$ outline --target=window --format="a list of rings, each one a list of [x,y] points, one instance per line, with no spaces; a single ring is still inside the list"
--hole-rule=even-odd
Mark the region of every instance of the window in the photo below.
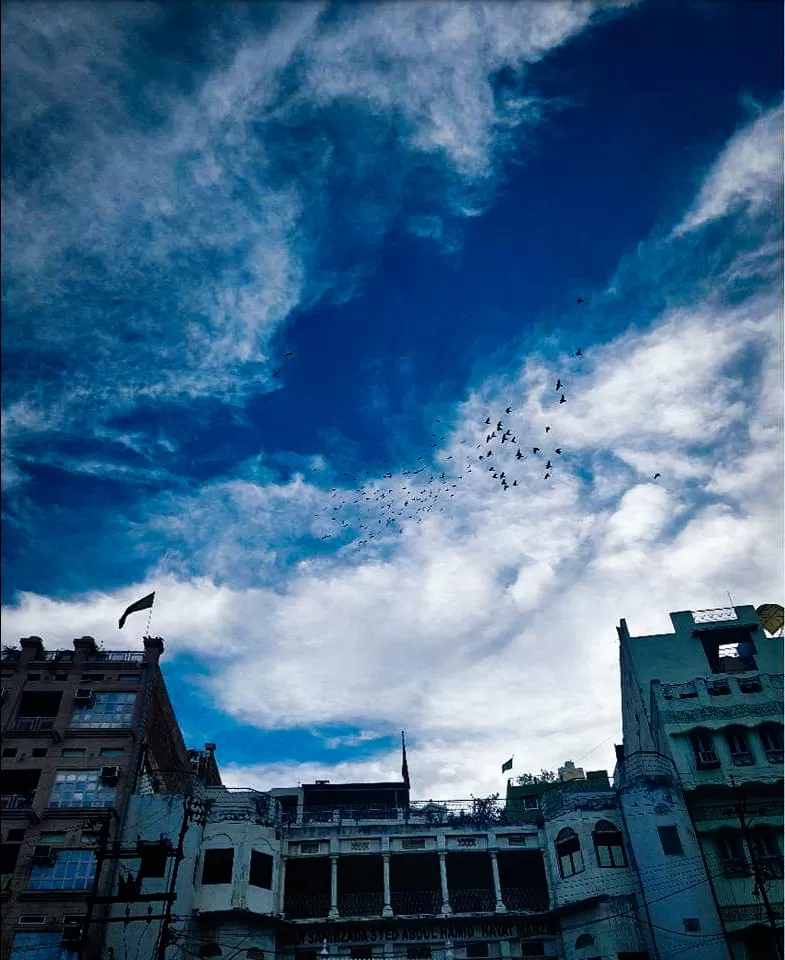
[[[9,829],[6,836],[6,840],[10,842],[23,841],[25,837],[26,832],[24,828]]]
[[[760,679],[755,677],[750,678],[740,678],[738,682],[740,692],[744,694],[754,693],[758,693],[762,692],[762,685]]]
[[[740,832],[731,830],[723,830],[716,835],[716,843],[724,874],[726,877],[743,876],[749,875],[750,869],[746,856]]]
[[[707,691],[710,696],[721,696],[730,695],[731,691],[729,682],[726,680],[719,680],[712,682],[707,682]]]
[[[509,846],[526,846],[526,834],[508,834],[507,837],[507,842]]]
[[[762,725],[759,730],[759,735],[767,757],[767,760],[772,763],[783,763],[783,729],[782,725],[775,723],[767,723]]]
[[[32,748],[31,754],[33,758],[41,758],[46,757],[48,752],[46,748]]]
[[[125,748],[121,747],[105,747],[100,749],[100,756],[121,756],[125,754]]]
[[[141,678],[141,674],[119,674],[117,678],[119,682],[123,682],[134,683],[139,682]]]
[[[87,756],[87,748],[63,748],[60,755],[64,758],[82,758]]]
[[[266,889],[272,889],[272,879],[273,857],[267,854],[252,850],[251,854],[249,884]]]
[[[4,748],[2,751],[2,758],[12,758],[16,756],[18,751],[17,748]]]
[[[543,942],[535,942],[533,943],[521,943],[521,955],[524,957],[542,957],[546,956]]]
[[[41,673],[30,673],[26,676],[27,681],[40,681],[41,677]]]
[[[367,960],[373,956],[373,949],[369,946],[362,946],[358,947],[351,947],[349,953],[351,960]]]
[[[147,878],[161,878],[165,876],[170,846],[165,843],[154,842],[142,844],[141,861],[138,875],[140,879]]]
[[[201,881],[203,885],[228,884],[232,883],[232,876],[234,848],[213,848],[205,851]]]
[[[68,677],[68,673],[58,673],[54,676],[55,681],[67,681]]]
[[[751,639],[748,631],[736,628],[717,631],[702,637],[701,642],[712,673],[736,673],[757,669],[754,655],[756,651],[755,644]]]
[[[65,831],[51,831],[49,832],[42,832],[39,837],[37,844],[46,845],[65,845],[68,835]]]
[[[578,836],[571,828],[564,828],[558,834],[556,840],[556,848],[561,876],[565,878],[584,871],[584,865]]]
[[[84,705],[75,704],[72,717],[71,726],[77,728],[97,728],[101,729],[130,727],[132,719],[136,697],[136,693],[97,693],[92,697],[92,702]]]
[[[583,933],[577,939],[575,944],[575,948],[578,949],[586,947],[595,945],[595,941],[591,934]]]
[[[701,926],[699,918],[683,918],[683,926],[686,933],[696,933],[700,931]]]
[[[716,768],[720,766],[719,758],[713,747],[713,738],[711,732],[701,729],[695,729],[690,734],[690,741],[693,751],[698,769],[709,769]]]
[[[94,673],[89,673],[81,675],[81,682],[100,682],[104,680],[104,674]]]
[[[760,827],[752,830],[750,834],[750,842],[764,877],[771,879],[777,879],[782,878],[783,874],[782,858],[774,829],[770,827]]]
[[[319,853],[321,848],[321,843],[318,841],[302,841],[299,846],[299,850],[301,854]]]
[[[735,765],[750,765],[754,762],[749,749],[746,733],[744,729],[740,727],[734,727],[725,731],[725,738],[731,752],[732,760]]]
[[[114,805],[116,787],[101,782],[100,770],[86,770],[82,771],[57,771],[54,784],[48,806],[53,808],[110,807]]]
[[[601,820],[597,824],[593,833],[593,837],[598,866],[603,867],[626,867],[626,862],[621,834],[616,826],[607,820]]]
[[[410,850],[419,849],[424,849],[426,845],[425,838],[404,838],[401,842],[402,849]]]
[[[74,849],[60,849],[53,852],[54,863],[33,864],[28,885],[29,890],[89,890],[92,886],[95,869],[95,859],[92,850]]]
[[[19,932],[14,935],[9,960],[76,960],[77,954],[77,949],[62,946],[60,933],[38,932]]]
[[[12,874],[15,870],[21,845],[20,843],[2,843],[0,846],[0,875]]]
[[[678,832],[677,826],[663,826],[657,828],[663,852],[666,856],[677,855],[683,855],[684,851],[682,845]]]
[[[431,956],[431,946],[427,944],[419,944],[415,945],[407,946],[406,952],[407,960],[430,960]]]
[[[481,943],[473,943],[467,944],[465,948],[467,960],[473,960],[473,958],[489,958],[489,945],[485,942]]]

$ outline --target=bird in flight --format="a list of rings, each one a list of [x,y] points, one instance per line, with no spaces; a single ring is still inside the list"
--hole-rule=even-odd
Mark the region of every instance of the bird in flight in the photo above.
[[[579,297],[577,300],[577,303],[585,303],[585,299],[583,297]]]
[[[564,394],[562,394],[560,398],[560,399],[559,403],[562,404],[566,402],[566,398]]]
[[[274,378],[278,378],[276,377],[280,376],[281,371],[280,369],[276,369],[277,370],[274,370],[272,375]]]
[[[508,415],[509,414],[512,412],[512,408],[511,407],[507,407],[505,411]]]
[[[519,459],[523,459],[523,455],[520,449],[518,449],[516,455],[516,459],[521,460]]]
[[[512,485],[515,486],[519,485],[518,484],[518,481],[516,480],[514,480]]]
[[[556,448],[554,452],[558,455],[561,455],[562,450],[560,449],[562,448]]]
[[[540,448],[538,447],[534,447],[533,446],[532,451],[534,454],[538,454],[540,452]]]
[[[659,472],[654,474],[654,478],[655,480],[659,478],[660,478],[661,474]]]
[[[294,353],[295,352],[289,351],[284,354],[285,358],[289,358],[294,357]]]
[[[560,379],[557,379],[555,387],[556,392],[557,391],[561,390],[562,386],[562,383]]]
[[[503,421],[499,420],[496,426],[496,430],[501,430],[502,428],[502,422]]]
[[[580,348],[578,348],[575,355],[576,357],[580,357],[584,355],[582,349]]]
[[[489,418],[487,418],[485,422],[488,425],[492,424],[491,423],[491,419]]]
[[[546,434],[550,432],[551,428],[549,425],[546,425],[545,430]]]
[[[546,464],[546,470],[551,470],[552,468],[552,464],[550,460],[548,460]]]

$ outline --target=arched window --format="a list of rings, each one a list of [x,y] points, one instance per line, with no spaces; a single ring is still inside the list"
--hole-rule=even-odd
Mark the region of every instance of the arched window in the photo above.
[[[741,766],[752,765],[754,762],[749,746],[747,732],[744,727],[736,726],[727,728],[724,735],[731,752],[732,760],[735,765]]]
[[[596,824],[593,834],[593,838],[598,866],[603,867],[626,867],[626,861],[621,833],[614,824],[606,820],[601,820]]]
[[[595,945],[595,941],[591,934],[586,933],[582,933],[577,939],[575,943],[575,948],[578,949],[586,947]]]
[[[719,758],[714,748],[713,737],[712,732],[704,729],[694,729],[689,736],[697,768],[701,770],[708,769],[713,769],[720,766]]]
[[[718,851],[722,864],[724,875],[728,877],[746,876],[750,873],[750,869],[740,831],[729,829],[723,829],[716,834],[716,842]]]
[[[775,879],[783,877],[783,863],[775,829],[769,826],[754,827],[750,832],[750,842],[762,873],[766,878]]]
[[[561,877],[565,878],[584,871],[584,864],[578,836],[571,828],[563,828],[557,836],[555,845],[558,858]]]
[[[782,724],[772,722],[768,722],[761,725],[759,729],[759,735],[767,757],[768,761],[772,763],[783,763],[783,728]]]

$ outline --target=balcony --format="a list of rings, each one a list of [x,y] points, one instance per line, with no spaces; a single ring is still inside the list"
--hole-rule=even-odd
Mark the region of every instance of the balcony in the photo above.
[[[285,897],[284,911],[287,919],[299,919],[322,918],[327,917],[330,907],[330,896],[326,894],[303,894]]]
[[[67,650],[57,650],[55,651],[43,651],[34,657],[35,662],[73,662],[75,653]]]
[[[765,751],[768,762],[778,764],[783,764],[783,749],[768,749]]]
[[[360,893],[347,893],[339,895],[338,902],[338,908],[341,917],[378,917],[382,915],[384,904],[383,892],[362,892]]]
[[[53,730],[57,717],[17,717],[13,725],[13,730],[18,731],[26,731]]]
[[[391,896],[391,907],[395,914],[408,916],[415,915],[436,915],[441,913],[441,894],[433,889],[423,891],[404,891],[400,892],[392,891]]]
[[[732,753],[732,761],[735,766],[747,766],[754,765],[754,759],[749,751],[740,751]]]
[[[736,877],[745,877],[750,875],[752,871],[749,862],[743,857],[724,859],[722,864],[724,876],[731,878]]]
[[[513,911],[546,912],[549,908],[549,901],[547,889],[535,887],[502,887],[502,899],[507,909]]]
[[[33,801],[33,797],[30,795],[12,793],[0,796],[0,809],[11,810],[28,809],[32,807]]]
[[[449,893],[450,903],[454,913],[486,913],[493,912],[495,908],[495,896],[492,890],[484,889],[451,889]]]

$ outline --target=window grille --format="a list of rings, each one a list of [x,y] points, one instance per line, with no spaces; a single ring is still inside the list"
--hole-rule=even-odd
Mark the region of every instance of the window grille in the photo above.
[[[75,728],[96,728],[100,729],[123,728],[131,726],[136,697],[136,693],[121,693],[95,693],[90,703],[84,705],[76,704],[73,711],[71,726]]]
[[[95,859],[92,850],[76,849],[62,849],[54,852],[53,863],[33,864],[28,885],[29,890],[89,890],[92,886],[95,869]]]
[[[114,805],[116,786],[102,783],[100,770],[84,770],[80,771],[57,771],[48,806],[54,808],[110,807]]]

